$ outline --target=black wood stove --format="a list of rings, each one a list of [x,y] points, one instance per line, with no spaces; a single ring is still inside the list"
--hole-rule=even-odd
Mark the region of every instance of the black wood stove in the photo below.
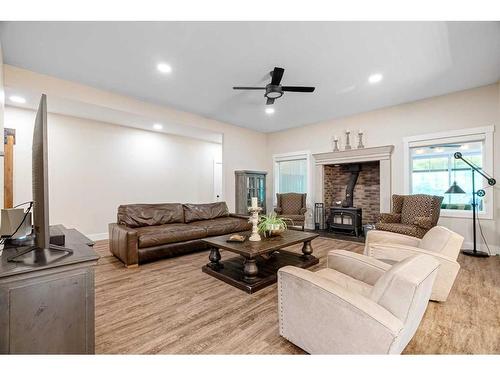
[[[354,234],[357,238],[361,235],[362,231],[362,209],[353,207],[331,207],[329,211],[328,219],[327,221],[328,229],[334,232]]]
[[[349,181],[347,185],[345,199],[340,204],[340,205],[329,208],[327,223],[327,228],[334,232],[354,234],[358,238],[362,232],[362,209],[354,207],[353,208],[354,190],[361,168],[361,164],[350,164],[348,167],[351,173]]]

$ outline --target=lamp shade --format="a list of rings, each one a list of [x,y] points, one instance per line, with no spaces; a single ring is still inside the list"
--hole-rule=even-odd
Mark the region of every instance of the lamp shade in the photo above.
[[[466,194],[466,193],[461,187],[457,185],[456,180],[448,189],[445,193],[446,194]]]

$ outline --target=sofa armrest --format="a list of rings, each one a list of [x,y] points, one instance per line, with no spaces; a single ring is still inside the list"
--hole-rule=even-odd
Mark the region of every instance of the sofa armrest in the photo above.
[[[307,270],[289,266],[281,268],[278,272],[278,295],[279,329],[281,335],[290,341],[312,354],[377,354],[388,353],[403,327],[403,323],[387,310],[373,301],[361,295],[348,290],[330,280],[323,278]]]
[[[276,213],[277,214],[279,215],[282,214],[283,211],[281,207],[275,207],[274,210]]]
[[[367,255],[372,256],[370,253],[370,247],[372,243],[385,244],[385,243],[394,244],[399,244],[408,246],[412,246],[416,247],[420,244],[421,240],[418,238],[397,233],[379,230],[369,230],[365,242],[365,247],[364,254]]]
[[[306,211],[307,213],[307,208],[303,207],[305,208],[301,208],[299,214],[301,215],[305,215]]]
[[[250,215],[239,214],[233,213],[229,213],[229,217],[231,217],[243,219],[248,220],[250,217]]]
[[[385,213],[381,213],[379,217],[379,221],[382,223],[400,223],[401,221],[401,214]]]
[[[112,222],[109,226],[109,246],[111,253],[119,259],[128,267],[133,267],[138,265],[138,240],[137,231],[124,225],[120,225]]]
[[[391,266],[375,258],[343,250],[333,250],[328,253],[327,262],[327,267],[338,271],[370,285],[374,285],[376,282]]]
[[[395,244],[373,244],[370,248],[371,256],[372,256],[378,259],[385,259],[395,261],[400,261],[414,255],[421,254],[425,254],[431,256],[439,262],[439,267],[432,293],[430,299],[436,301],[446,301],[447,298],[451,290],[460,268],[460,264],[454,259],[442,254],[419,248]]]

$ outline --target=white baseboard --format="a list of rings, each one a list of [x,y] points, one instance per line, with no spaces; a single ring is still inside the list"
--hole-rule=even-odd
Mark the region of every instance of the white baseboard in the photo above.
[[[491,252],[491,255],[500,255],[500,246],[490,245],[489,243],[489,248]],[[485,243],[477,243],[477,250],[483,251],[487,253],[488,253],[488,248],[483,244]],[[462,250],[471,249],[473,248],[473,243],[471,242],[464,242],[462,246]]]
[[[87,237],[93,241],[105,240],[109,239],[109,233],[107,232],[103,232],[105,233],[87,234],[86,235]]]

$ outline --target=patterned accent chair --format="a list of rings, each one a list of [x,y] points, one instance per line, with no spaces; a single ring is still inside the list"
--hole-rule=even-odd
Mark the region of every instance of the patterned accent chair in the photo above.
[[[421,238],[432,228],[437,225],[439,219],[442,200],[443,196],[434,196],[421,194],[409,195],[392,195],[393,207],[391,213],[381,213],[379,222],[375,224],[376,229]]]
[[[277,206],[274,210],[279,217],[290,219],[292,223],[286,223],[293,226],[301,226],[302,230],[304,230],[305,218],[305,214],[307,210],[306,203],[306,193],[277,193]]]

